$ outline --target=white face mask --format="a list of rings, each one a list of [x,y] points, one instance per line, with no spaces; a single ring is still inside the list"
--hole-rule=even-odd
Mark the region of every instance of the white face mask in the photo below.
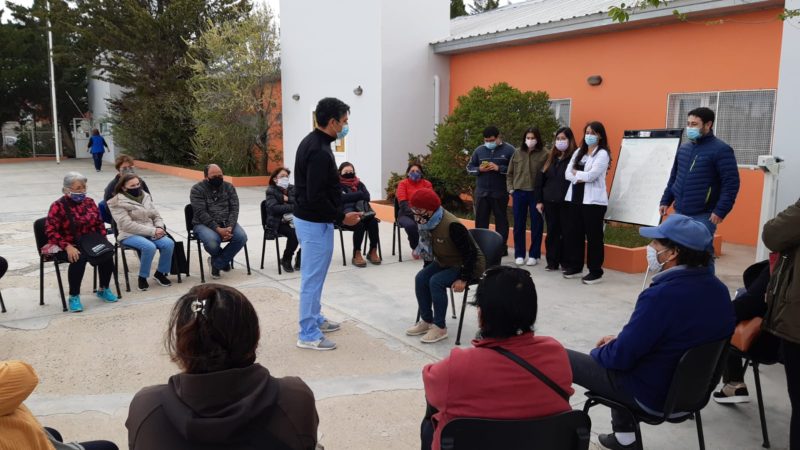
[[[528,149],[530,149],[534,148],[537,142],[537,140],[535,139],[526,139],[525,142]]]
[[[646,249],[647,253],[648,271],[656,273],[660,272],[663,268],[667,261],[661,262],[658,261],[658,256],[662,253],[667,251],[667,249],[663,250],[659,252],[652,246],[648,245]]]
[[[290,183],[289,182],[289,178],[287,177],[283,177],[285,178],[280,178],[276,180],[276,185],[281,188],[283,189],[287,189]]]

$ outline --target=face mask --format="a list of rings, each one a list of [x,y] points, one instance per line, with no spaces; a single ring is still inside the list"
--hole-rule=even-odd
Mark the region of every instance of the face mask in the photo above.
[[[410,172],[408,176],[413,181],[418,181],[422,178],[422,174],[419,172],[415,172],[417,171],[413,172]]]
[[[342,139],[348,134],[349,130],[349,125],[347,124],[345,124],[340,132],[337,132],[337,139]]]
[[[141,193],[141,188],[136,188],[132,189],[128,189],[127,192],[130,196],[135,197],[139,197]]]
[[[526,139],[525,143],[528,148],[529,149],[533,149],[537,143],[537,140],[535,139]]]
[[[415,222],[420,225],[426,224],[430,219],[432,216],[427,214],[423,214],[417,215],[415,213],[414,218]]]
[[[121,171],[122,174],[134,174],[135,172],[135,171],[134,167],[125,167],[127,168],[122,168]]]
[[[355,178],[355,173],[353,172],[349,173],[345,173],[341,175],[343,178],[347,179],[351,179]]]
[[[584,139],[585,143],[589,146],[593,146],[597,144],[599,140],[598,136],[594,135],[585,135]]]
[[[555,145],[556,149],[563,152],[567,149],[569,145],[569,141],[565,140],[556,140]]]
[[[212,187],[216,188],[220,187],[223,183],[223,178],[221,177],[211,177],[213,178],[209,178],[209,183]]]
[[[687,137],[691,140],[695,140],[699,139],[702,135],[701,130],[700,128],[692,127],[687,127],[686,129],[686,133]]]
[[[648,245],[646,249],[647,251],[648,270],[655,273],[660,272],[663,268],[667,261],[661,262],[658,261],[658,255],[666,251],[666,249],[659,252],[653,246]]]
[[[484,144],[486,148],[490,150],[494,150],[497,146],[497,143],[495,142],[487,142]]]
[[[83,193],[70,193],[70,198],[75,202],[79,203],[85,200],[87,194]]]
[[[283,177],[285,178],[280,178],[276,180],[276,185],[279,187],[283,189],[287,189],[290,183],[288,177]]]

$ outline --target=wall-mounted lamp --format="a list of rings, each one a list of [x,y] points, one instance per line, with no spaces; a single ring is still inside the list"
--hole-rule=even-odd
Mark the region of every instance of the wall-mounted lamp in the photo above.
[[[591,86],[597,86],[601,84],[602,84],[603,80],[601,76],[599,75],[594,75],[587,78],[587,83]]]
[[[298,94],[293,94],[291,98],[296,101],[299,101],[300,97],[300,95]]]
[[[361,86],[359,84],[353,91],[353,92],[356,96],[360,96],[363,94],[363,90]]]

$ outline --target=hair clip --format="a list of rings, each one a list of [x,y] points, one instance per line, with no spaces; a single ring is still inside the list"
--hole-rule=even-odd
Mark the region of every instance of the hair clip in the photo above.
[[[205,309],[206,305],[206,301],[205,299],[201,300],[197,299],[192,301],[190,305],[192,312],[196,315],[199,313],[203,315],[204,317],[206,314]]]

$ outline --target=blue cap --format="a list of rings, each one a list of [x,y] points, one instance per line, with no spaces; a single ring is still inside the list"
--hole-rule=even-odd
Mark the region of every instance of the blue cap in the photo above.
[[[652,239],[667,239],[680,245],[695,250],[702,251],[707,249],[711,246],[712,237],[710,232],[704,224],[692,218],[679,214],[672,214],[657,227],[644,227],[640,228],[639,232],[641,236]]]

